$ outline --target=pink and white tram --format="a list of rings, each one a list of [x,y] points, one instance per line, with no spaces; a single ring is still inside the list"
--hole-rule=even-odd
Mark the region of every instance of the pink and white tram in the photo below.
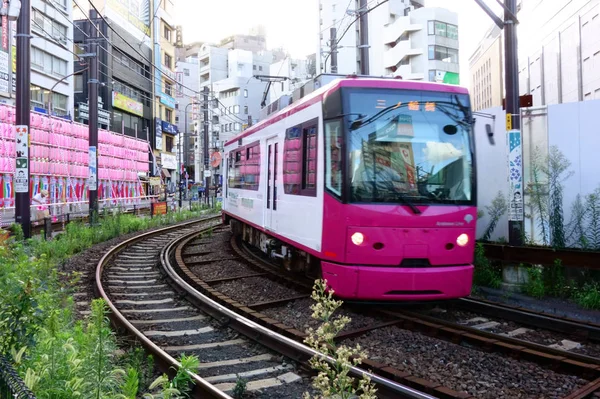
[[[468,296],[471,290],[476,222],[476,189],[473,124],[468,90],[457,86],[395,79],[353,77],[335,80],[248,129],[225,145],[223,217],[235,233],[273,258],[279,258],[287,269],[325,278],[340,298],[356,300],[405,301],[441,300]]]

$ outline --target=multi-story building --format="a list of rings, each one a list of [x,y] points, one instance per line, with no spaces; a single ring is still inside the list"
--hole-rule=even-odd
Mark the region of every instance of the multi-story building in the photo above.
[[[424,0],[391,0],[375,7],[367,14],[368,21],[369,75],[382,76],[401,76],[405,79],[418,80],[441,81],[455,84],[459,84],[458,39],[458,14],[445,9],[424,7]],[[340,0],[320,0],[320,21],[319,50],[317,54],[317,70],[321,73],[331,73],[331,38],[335,37],[337,45],[337,74],[361,73],[359,50],[361,45],[359,41],[360,33],[357,15],[358,2],[347,3]],[[332,27],[336,30],[335,35],[331,31]]]
[[[73,54],[69,51],[73,38],[73,14],[71,4],[66,0],[61,0],[49,3],[41,0],[32,0],[31,5],[31,30],[35,40],[31,40],[31,105],[32,109],[61,116],[66,116],[70,119],[74,113],[73,76],[62,79],[73,73]],[[14,99],[16,76],[13,73],[13,81],[12,88],[8,84],[9,73],[6,73],[0,82],[0,92],[7,93],[12,90]],[[2,40],[2,55],[8,63],[8,35]],[[16,22],[11,22],[14,29],[12,36],[14,40],[16,31]],[[13,46],[12,51],[16,50]]]
[[[311,66],[309,59],[291,59],[290,57],[286,57],[279,62],[275,62],[270,65],[270,75],[273,76],[288,78],[280,83],[272,84],[269,93],[270,102],[274,101],[282,95],[290,95],[296,88],[300,87],[308,80],[313,77],[314,77],[309,70]]]
[[[173,15],[175,4],[174,0],[154,0],[153,5],[156,15],[153,19],[154,61],[155,69],[154,73],[155,117],[156,151],[155,155],[159,158],[162,169],[168,171],[163,173],[172,178],[173,173],[180,169],[174,161],[176,159],[175,136],[178,132],[175,122],[176,109],[175,90],[176,84],[175,61],[175,51],[176,31]]]
[[[79,14],[75,24],[74,41],[79,52],[87,51],[90,37],[97,36],[98,44],[99,81],[103,83],[98,87],[99,102],[98,121],[100,127],[142,139],[151,140],[153,129],[153,107],[151,68],[152,50],[148,44],[149,37],[139,30],[135,35],[133,26],[122,26],[112,19],[109,11],[102,19],[93,9],[89,10],[89,17],[101,32],[97,32],[88,19]],[[89,111],[88,102],[88,82],[90,75],[84,64],[76,63],[76,69],[84,72],[75,75],[74,89],[76,106],[75,120],[88,124]],[[134,43],[135,51],[128,45]]]
[[[519,73],[519,90],[521,95],[532,94],[533,106],[540,106],[561,103],[594,99],[600,99],[600,41],[596,40],[600,33],[600,2],[596,0],[576,0],[564,3],[547,0],[520,0],[518,4],[518,18],[520,22],[518,27]],[[497,89],[497,79],[482,81],[474,78],[482,63],[489,61],[492,66],[498,58],[497,49],[503,52],[502,34],[492,29],[486,33],[494,32],[496,37],[486,37],[471,58],[479,62],[470,69],[472,93],[491,91],[495,99],[490,106],[499,105],[497,98],[504,92]],[[504,77],[504,63],[499,72],[491,71],[492,75],[497,74]]]
[[[483,39],[478,45],[476,50],[469,59],[469,67],[471,82],[470,90],[472,103],[474,110],[479,110],[503,105],[502,104],[504,93],[504,41],[502,32],[498,26],[494,24],[486,33]]]
[[[199,156],[200,142],[197,134],[202,132],[199,127],[200,107],[199,95],[194,94],[200,91],[199,76],[199,69],[197,57],[189,57],[184,61],[176,61],[176,68],[177,82],[175,96],[177,102],[176,107],[176,111],[175,122],[178,128],[179,136],[183,136],[182,141],[184,144],[177,156],[182,158],[184,164],[190,168],[189,172],[190,176],[194,176],[195,182],[200,180]]]

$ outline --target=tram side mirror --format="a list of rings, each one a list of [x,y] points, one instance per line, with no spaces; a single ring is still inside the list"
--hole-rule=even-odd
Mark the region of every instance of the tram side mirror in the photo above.
[[[489,123],[485,125],[486,132],[491,145],[495,145],[495,141],[493,135],[494,137],[494,132],[491,125]]]

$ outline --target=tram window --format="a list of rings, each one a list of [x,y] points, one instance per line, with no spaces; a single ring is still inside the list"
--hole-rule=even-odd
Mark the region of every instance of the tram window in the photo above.
[[[259,187],[260,169],[260,148],[259,143],[255,143],[240,149],[238,149],[231,153],[228,169],[229,188],[243,189],[257,191]]]
[[[316,196],[317,166],[317,156],[318,130],[317,126],[318,119],[314,119],[286,130],[284,149],[283,181],[285,194],[312,196]]]
[[[334,120],[326,123],[325,128],[325,182],[326,188],[339,197],[342,195],[342,152],[341,147],[342,143],[341,130],[341,122],[338,120]]]

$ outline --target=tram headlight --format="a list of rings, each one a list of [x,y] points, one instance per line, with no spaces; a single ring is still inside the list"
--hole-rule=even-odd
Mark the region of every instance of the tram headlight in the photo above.
[[[462,247],[466,246],[469,242],[469,238],[467,234],[463,233],[464,234],[459,235],[456,241],[458,245]]]
[[[362,244],[364,241],[364,236],[363,234],[359,232],[355,232],[351,237],[352,242],[356,245],[358,246]]]

